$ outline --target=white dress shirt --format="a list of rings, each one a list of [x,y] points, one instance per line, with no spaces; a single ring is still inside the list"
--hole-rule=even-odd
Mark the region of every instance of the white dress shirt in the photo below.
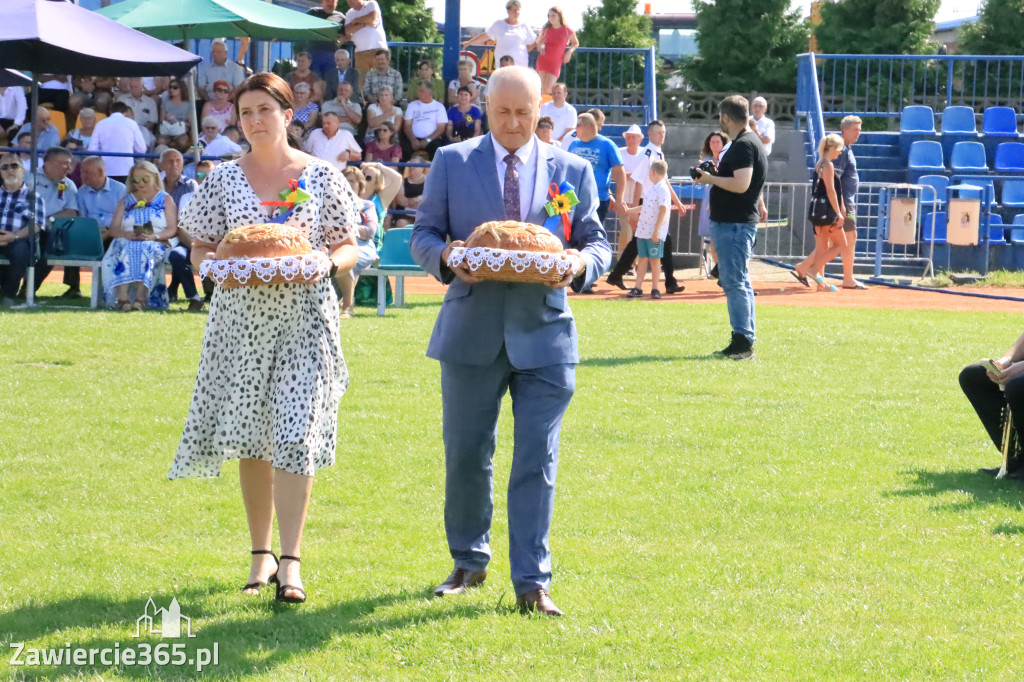
[[[348,160],[339,160],[339,154],[350,152],[361,155],[362,151],[351,133],[339,128],[333,137],[328,138],[322,129],[315,129],[310,132],[304,147],[304,151],[333,165],[339,169],[345,169]]]
[[[759,119],[755,119],[758,135],[769,137],[769,142],[763,145],[764,147],[766,156],[770,155],[772,150],[773,144],[776,138],[775,124],[774,121],[766,116],[763,116]]]
[[[664,154],[662,148],[650,143],[641,149],[641,158],[632,172],[632,179],[636,184],[641,186],[641,199],[652,186],[649,175],[651,162],[658,160],[664,160]],[[631,198],[626,198],[628,204]]]
[[[20,86],[5,87],[3,92],[0,96],[0,118],[7,118],[12,119],[15,125],[21,126],[25,121],[27,106],[26,98],[24,92]]]
[[[536,137],[531,137],[529,142],[514,153],[518,160],[516,165],[519,177],[520,207],[519,221],[525,221],[532,205],[534,187],[537,175],[536,167],[539,159]],[[492,134],[492,139],[495,152],[500,194],[504,197],[504,187],[506,168],[505,158],[510,152],[501,145]]]
[[[139,126],[135,121],[118,112],[110,115],[96,124],[88,149],[93,152],[145,153],[147,149],[146,143]],[[115,177],[124,177],[128,175],[134,163],[134,159],[130,157],[104,157],[107,175]]]

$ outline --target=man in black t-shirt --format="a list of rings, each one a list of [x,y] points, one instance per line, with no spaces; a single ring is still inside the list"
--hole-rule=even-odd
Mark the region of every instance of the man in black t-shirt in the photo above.
[[[749,109],[747,100],[738,94],[724,99],[719,105],[721,129],[729,135],[732,143],[719,162],[717,176],[698,171],[698,183],[711,185],[710,200],[711,236],[718,254],[719,282],[725,294],[732,331],[731,343],[719,353],[735,360],[753,358],[755,335],[755,301],[749,275],[748,264],[759,220],[766,220],[767,212],[760,193],[766,179],[767,159],[761,140],[748,127]]]

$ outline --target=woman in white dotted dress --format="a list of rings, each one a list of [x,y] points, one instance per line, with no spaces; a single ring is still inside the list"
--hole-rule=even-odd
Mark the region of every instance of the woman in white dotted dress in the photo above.
[[[334,462],[339,401],[349,378],[340,347],[338,302],[328,277],[311,284],[289,283],[220,289],[214,295],[210,309],[195,388],[184,432],[169,477],[217,477],[224,460],[237,458],[252,547],[251,571],[244,592],[254,594],[268,583],[277,583],[277,600],[292,602],[305,601],[299,569],[300,543],[315,471]],[[261,73],[248,78],[240,87],[236,99],[240,124],[252,150],[238,161],[219,165],[199,188],[180,220],[194,238],[192,257],[195,266],[212,257],[218,243],[232,228],[275,220],[304,231],[314,249],[329,248],[331,260],[340,272],[351,269],[357,260],[355,198],[347,181],[335,167],[290,147],[286,130],[294,112],[292,94],[287,82],[273,74]],[[311,198],[289,209],[264,205],[277,200],[290,181],[301,181]],[[276,511],[282,554],[279,561],[271,550],[272,522]]]

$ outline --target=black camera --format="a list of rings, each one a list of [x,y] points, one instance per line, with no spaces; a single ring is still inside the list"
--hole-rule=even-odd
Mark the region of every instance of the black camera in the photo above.
[[[688,170],[690,175],[693,180],[697,180],[699,176],[698,170],[710,175],[717,175],[717,168],[715,164],[711,159],[707,159],[695,167],[692,167]]]

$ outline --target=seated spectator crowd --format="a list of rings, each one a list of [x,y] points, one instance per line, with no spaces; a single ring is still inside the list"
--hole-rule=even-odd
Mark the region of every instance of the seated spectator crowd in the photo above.
[[[46,258],[51,226],[58,220],[83,216],[97,220],[105,247],[104,283],[117,282],[105,292],[107,304],[124,310],[166,307],[181,286],[192,310],[201,309],[212,287],[197,291],[189,257],[190,235],[177,228],[177,216],[216,162],[185,163],[196,127],[203,155],[228,159],[238,157],[248,148],[238,126],[235,93],[248,74],[241,64],[228,60],[225,40],[214,40],[210,60],[198,66],[195,107],[189,98],[188,81],[171,78],[110,78],[46,76],[43,103],[28,122],[24,89],[17,87],[0,88],[0,143],[26,150],[0,158],[0,255],[10,262],[0,270],[4,306],[25,295],[24,275],[34,255],[28,250],[28,223],[38,224],[41,248],[34,265],[36,290],[50,271]],[[411,223],[433,155],[441,146],[483,135],[487,130],[485,85],[477,80],[472,60],[459,60],[458,77],[446,84],[437,77],[431,60],[421,60],[408,82],[391,64],[390,50],[376,47],[366,73],[357,72],[348,49],[335,50],[333,68],[317,72],[309,52],[298,52],[293,70],[284,75],[294,92],[295,110],[290,129],[295,146],[340,168],[363,164],[368,188],[377,177],[388,177],[388,190],[366,190],[376,200],[381,230]],[[577,116],[564,85],[556,83],[537,134],[543,141],[568,147],[576,136]],[[66,298],[81,297],[78,268],[65,267]],[[36,176],[31,176],[31,139],[34,126],[40,158]],[[416,163],[398,174],[381,164]],[[37,206],[29,207],[27,189],[36,186]],[[158,164],[133,159],[133,155],[158,155]],[[170,288],[160,284],[165,268],[173,273]]]

